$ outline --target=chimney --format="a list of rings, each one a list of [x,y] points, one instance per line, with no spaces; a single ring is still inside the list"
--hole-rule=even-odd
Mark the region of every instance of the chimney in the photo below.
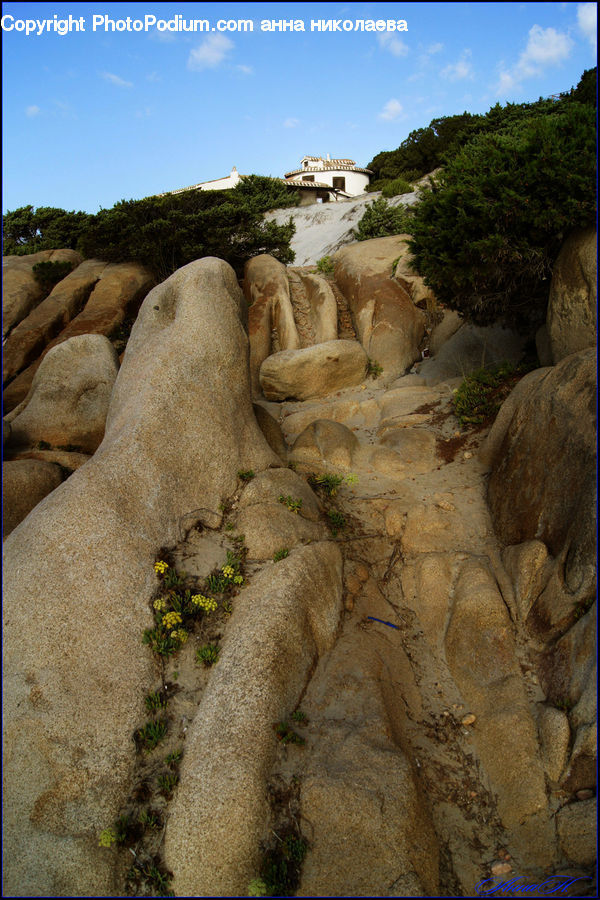
[[[327,157],[327,161],[330,161],[330,155],[328,152]]]

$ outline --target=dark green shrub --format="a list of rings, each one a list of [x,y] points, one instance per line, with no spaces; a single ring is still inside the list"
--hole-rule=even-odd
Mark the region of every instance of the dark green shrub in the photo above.
[[[385,198],[381,197],[368,204],[362,217],[359,221],[357,228],[352,232],[356,240],[360,241],[378,237],[404,233],[410,227],[409,223],[410,215],[404,207],[400,206],[396,207],[390,206]]]
[[[388,198],[412,192],[413,188],[411,184],[402,177],[400,177],[385,183],[381,189],[382,195],[383,197]]]
[[[35,264],[32,269],[35,278],[45,291],[49,293],[55,285],[69,274],[73,269],[72,263],[68,261],[48,261]]]
[[[505,130],[476,136],[449,164],[432,190],[425,192],[413,215],[411,248],[415,266],[442,304],[459,311],[465,318],[481,326],[501,322],[524,331],[532,330],[544,319],[553,263],[568,232],[595,221],[596,156],[595,115],[592,107],[571,101],[550,115],[528,116]]]

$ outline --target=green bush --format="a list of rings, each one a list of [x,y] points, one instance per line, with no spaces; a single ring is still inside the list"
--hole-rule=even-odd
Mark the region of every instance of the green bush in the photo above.
[[[319,259],[316,264],[317,270],[321,273],[326,275],[333,274],[335,266],[333,260],[330,256],[324,256]]]
[[[545,316],[552,266],[568,232],[595,222],[596,144],[595,110],[589,106],[570,101],[551,114],[528,115],[504,130],[476,136],[449,164],[432,190],[423,194],[412,218],[412,251],[415,267],[441,303],[460,312],[467,319],[481,326],[499,322],[529,332],[542,322]]]
[[[367,204],[363,217],[359,220],[357,228],[352,233],[356,240],[360,241],[378,237],[404,233],[411,227],[409,223],[410,214],[403,206],[396,207],[390,206],[385,198],[381,197]]]
[[[383,197],[388,198],[412,192],[414,187],[403,177],[399,177],[385,183],[381,189],[382,195]]]
[[[68,261],[48,261],[35,264],[32,268],[34,276],[43,289],[49,293],[55,285],[69,274],[73,269],[72,263]]]

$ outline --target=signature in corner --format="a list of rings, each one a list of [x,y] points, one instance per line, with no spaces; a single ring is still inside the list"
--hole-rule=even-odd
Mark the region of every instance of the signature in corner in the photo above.
[[[554,875],[542,882],[537,884],[527,884],[519,882],[522,876],[517,875],[512,880],[498,884],[491,878],[485,879],[476,886],[477,896],[489,896],[502,891],[513,890],[521,892],[534,892],[544,895],[548,895],[564,893],[568,887],[580,880],[591,880],[591,876],[581,876],[575,877],[558,875]]]

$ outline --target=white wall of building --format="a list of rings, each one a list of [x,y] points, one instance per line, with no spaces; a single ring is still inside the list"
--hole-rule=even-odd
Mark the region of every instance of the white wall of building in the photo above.
[[[345,180],[345,193],[353,196],[365,193],[369,182],[369,175],[361,172],[354,171],[350,169],[332,169],[328,168],[324,169],[314,167],[308,167],[301,172],[293,175],[286,179],[287,181],[301,180],[305,179],[307,175],[314,175],[315,181],[327,184],[333,187],[333,177],[343,177]]]

